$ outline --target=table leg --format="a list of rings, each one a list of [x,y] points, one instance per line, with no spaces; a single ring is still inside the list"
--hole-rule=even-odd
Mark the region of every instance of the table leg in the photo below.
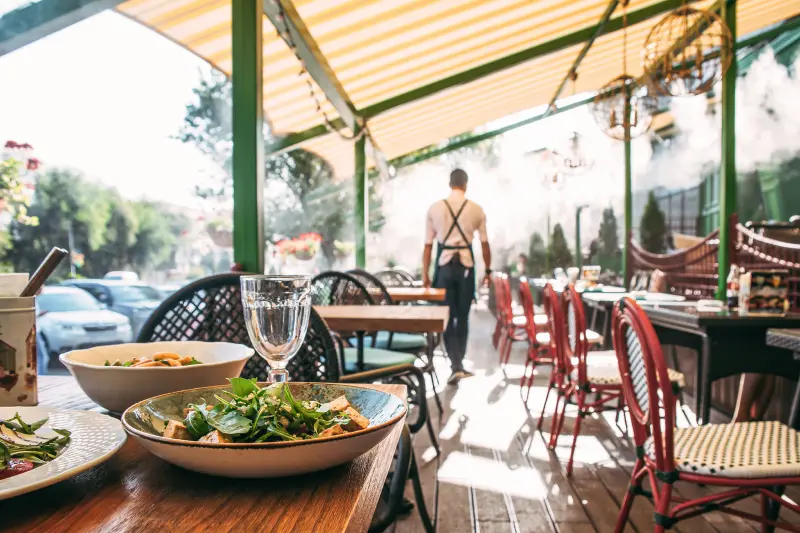
[[[356,332],[357,342],[357,363],[356,367],[358,372],[364,372],[364,340],[365,332],[363,331]]]
[[[603,320],[602,333],[601,333],[604,337],[604,347],[607,348],[611,345],[611,334],[609,320],[611,313],[611,309],[603,309]]]
[[[598,331],[595,329],[597,320],[597,316],[599,312],[599,307],[597,306],[592,305],[592,317],[591,322],[589,328],[590,329],[594,331]]]
[[[710,356],[710,339],[705,334],[702,338],[700,357],[697,374],[697,391],[696,406],[699,424],[709,424],[711,402],[711,392],[712,386],[709,374]]]
[[[798,423],[800,423],[800,420],[798,420],[798,415],[800,415],[800,381],[799,379],[795,389],[788,421],[788,425],[793,428],[798,429]],[[800,352],[795,352],[794,355],[795,361],[800,360]]]

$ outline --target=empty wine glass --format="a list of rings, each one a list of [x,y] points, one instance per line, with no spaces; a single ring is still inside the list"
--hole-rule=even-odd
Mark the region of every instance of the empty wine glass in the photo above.
[[[291,358],[297,353],[303,342],[307,331],[311,305],[311,276],[248,275],[241,277],[241,292],[246,326],[252,343],[258,354],[266,360],[270,367],[269,377],[271,382],[284,382],[288,380],[288,373],[285,368]]]

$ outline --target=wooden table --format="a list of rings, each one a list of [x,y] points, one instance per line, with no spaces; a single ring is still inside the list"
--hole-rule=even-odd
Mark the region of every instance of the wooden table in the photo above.
[[[332,330],[343,332],[355,332],[357,339],[357,367],[359,371],[363,370],[364,344],[364,337],[366,332],[385,331],[399,333],[428,333],[428,351],[431,362],[433,354],[433,333],[440,333],[444,331],[449,317],[449,309],[445,306],[408,306],[374,305],[352,306],[314,306],[315,309]]]
[[[438,302],[445,301],[446,293],[445,289],[436,288],[414,287],[388,287],[387,290],[389,294],[395,302],[413,302],[417,301]]]
[[[776,375],[796,380],[800,371],[800,363],[788,355],[785,350],[766,345],[767,330],[771,328],[800,328],[800,314],[790,314],[774,316],[764,315],[743,315],[725,310],[715,311],[698,311],[696,305],[675,305],[659,303],[655,306],[642,306],[655,328],[661,344],[687,347],[697,351],[700,360],[697,366],[695,400],[698,419],[705,423],[709,422],[712,382],[725,377],[747,373]]]
[[[238,480],[221,478],[190,472],[171,465],[147,452],[131,437],[117,454],[105,463],[66,481],[0,503],[0,529],[4,532],[44,533],[114,531],[149,532],[153,531],[272,532],[365,532],[369,527],[403,427],[401,422],[377,447],[350,463],[325,471],[291,478]],[[100,409],[85,396],[71,377],[40,376],[40,405],[78,409]],[[407,393],[404,385],[368,385],[405,399]]]

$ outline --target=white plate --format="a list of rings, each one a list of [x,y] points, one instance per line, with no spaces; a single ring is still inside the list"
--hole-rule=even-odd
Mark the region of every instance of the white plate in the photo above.
[[[39,466],[30,471],[0,481],[0,501],[36,490],[70,478],[107,460],[122,447],[126,440],[126,435],[119,421],[106,415],[89,411],[73,411],[42,407],[0,407],[0,419],[12,418],[17,411],[25,422],[33,422],[49,417],[48,422],[37,432],[46,435],[50,432],[50,428],[66,429],[72,432],[71,441],[58,457],[49,463]]]
[[[686,300],[684,296],[662,293],[648,293],[644,297],[645,301],[660,302],[682,302]]]

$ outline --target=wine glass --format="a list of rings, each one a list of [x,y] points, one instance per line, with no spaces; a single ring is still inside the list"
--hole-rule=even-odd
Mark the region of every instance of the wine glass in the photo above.
[[[284,382],[288,380],[288,373],[285,368],[291,358],[297,353],[303,342],[307,331],[311,306],[311,277],[302,275],[294,276],[268,275],[249,275],[241,277],[241,293],[246,325],[251,341],[258,354],[266,360],[270,367],[269,377],[271,382]]]

